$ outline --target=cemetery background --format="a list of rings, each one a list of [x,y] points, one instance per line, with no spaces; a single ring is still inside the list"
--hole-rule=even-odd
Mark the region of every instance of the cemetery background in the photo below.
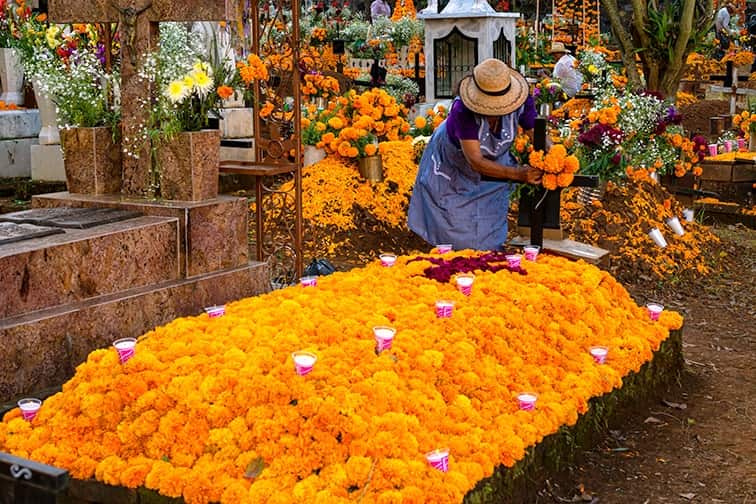
[[[686,326],[686,342],[693,345],[686,348],[693,376],[678,396],[667,401],[678,406],[663,406],[662,415],[654,416],[661,407],[650,408],[647,416],[642,412],[640,420],[652,418],[638,440],[633,432],[616,434],[607,441],[608,451],[598,451],[588,457],[589,462],[598,460],[605,464],[609,458],[614,466],[631,473],[630,480],[619,470],[608,474],[605,468],[589,465],[576,468],[573,483],[584,483],[586,492],[620,502],[629,495],[668,496],[672,498],[693,494],[700,498],[720,499],[727,502],[751,498],[753,493],[748,471],[741,471],[753,458],[753,454],[742,450],[748,444],[726,445],[728,439],[749,439],[749,416],[753,403],[738,385],[742,380],[752,384],[753,380],[744,364],[754,346],[747,318],[742,317],[743,309],[753,314],[752,291],[748,282],[743,282],[742,294],[729,289],[722,291],[721,280],[736,282],[739,272],[753,272],[753,233],[738,227],[724,230],[737,245],[725,245],[721,250],[734,261],[725,260],[726,268],[722,278],[709,277],[710,303],[703,303],[697,297],[701,285],[680,283],[675,286],[675,294],[650,290],[643,279],[633,288],[639,297],[656,295],[681,296],[680,303],[690,310],[688,322],[701,323],[701,331]],[[390,244],[353,239],[356,258],[368,258],[379,248],[398,250],[402,247],[412,250],[421,247],[407,236],[407,242],[399,235]],[[568,500],[580,492],[573,489],[573,484],[563,484],[544,491],[544,498],[549,493]],[[689,474],[707,474],[711,479],[700,481],[680,474],[680,466],[691,467]],[[724,471],[707,471],[713,460],[723,466],[732,462],[733,469],[726,475]],[[716,386],[707,381],[701,390],[692,385],[699,385],[696,376],[717,377]],[[658,452],[659,445],[667,447],[683,446],[682,452]],[[663,424],[668,415],[680,416],[680,422]],[[363,238],[370,238],[369,226],[359,226]],[[724,405],[715,399],[723,390],[728,398]],[[710,337],[718,333],[721,340],[712,346]],[[725,337],[713,327],[730,329]],[[706,319],[696,320],[698,311],[708,314]],[[658,432],[679,442],[657,438]],[[707,421],[711,416],[723,420],[717,424]],[[729,416],[719,415],[723,407],[728,409]],[[699,422],[693,413],[699,413],[706,419]],[[345,261],[341,267],[347,267],[357,262]],[[684,401],[688,409],[683,411],[679,407]],[[614,446],[626,442],[630,446]],[[649,466],[659,470],[649,471]]]

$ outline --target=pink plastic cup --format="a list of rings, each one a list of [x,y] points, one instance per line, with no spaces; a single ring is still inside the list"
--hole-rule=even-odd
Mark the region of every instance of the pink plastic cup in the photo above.
[[[506,259],[510,268],[520,268],[521,266],[521,260],[522,256],[518,254],[511,254],[513,255],[508,255],[507,254]]]
[[[727,153],[732,152],[732,141],[730,140],[725,140],[724,143],[724,151]]]
[[[537,398],[537,394],[533,393],[522,393],[517,396],[518,401],[519,409],[526,411],[531,411],[535,409],[536,405]]]
[[[376,349],[378,353],[391,348],[396,332],[394,328],[386,326],[377,326],[373,328],[373,332],[376,342]]]
[[[303,287],[313,287],[317,286],[317,276],[306,276],[300,278],[300,285]]]
[[[604,364],[608,353],[608,348],[601,346],[590,347],[590,353],[594,360],[598,364]]]
[[[452,244],[438,244],[437,246],[436,244],[436,249],[439,254],[445,254],[452,251],[454,249],[453,248]]]
[[[135,355],[135,347],[137,342],[136,338],[122,338],[117,340],[113,342],[113,345],[117,351],[119,356],[120,361],[123,365],[126,362]]]
[[[737,144],[739,152],[740,151],[744,151],[746,150],[745,145],[745,139],[741,137],[740,136],[737,140]]]
[[[437,449],[430,452],[426,453],[425,457],[431,466],[436,469],[443,472],[448,472],[449,466],[449,448],[443,448],[441,449]]]
[[[708,147],[709,155],[712,156],[716,156],[718,152],[718,148],[717,144],[709,144]]]
[[[207,314],[209,318],[216,318],[225,315],[225,305],[214,305],[216,306],[211,306],[204,309]]]
[[[647,310],[652,321],[658,321],[661,313],[665,307],[663,305],[656,303],[648,303],[647,306]]]
[[[450,318],[453,312],[454,304],[453,302],[445,300],[438,300],[435,305],[436,314],[437,318]]]
[[[303,351],[292,352],[292,358],[294,362],[296,371],[298,375],[303,376],[309,373],[313,370],[314,365],[317,360],[317,356],[314,353]]]
[[[386,267],[390,267],[393,266],[397,259],[397,256],[393,254],[381,254],[379,257],[381,261],[382,266]]]
[[[34,398],[25,398],[18,401],[18,405],[21,411],[22,416],[24,420],[31,421],[35,418],[41,406],[42,402],[40,399]]]
[[[456,277],[456,282],[458,290],[463,294],[467,296],[471,296],[471,291],[475,276],[472,274],[461,274]]]
[[[524,255],[526,260],[531,261],[536,261],[537,257],[539,253],[540,247],[536,245],[530,245],[524,247]]]

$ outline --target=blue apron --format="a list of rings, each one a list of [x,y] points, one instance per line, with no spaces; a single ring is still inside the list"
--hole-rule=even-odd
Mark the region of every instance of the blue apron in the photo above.
[[[480,174],[472,169],[461,148],[457,147],[448,139],[445,121],[434,132],[422,156],[411,198],[408,213],[408,227],[431,245],[450,243],[455,249],[500,250],[507,238],[507,219],[510,193],[514,190],[514,183],[482,179]],[[521,108],[515,112],[501,118],[502,124],[499,138],[490,131],[488,121],[482,117],[475,119],[479,127],[478,134],[482,156],[507,166],[516,166],[516,162],[510,152],[510,147],[516,135]]]

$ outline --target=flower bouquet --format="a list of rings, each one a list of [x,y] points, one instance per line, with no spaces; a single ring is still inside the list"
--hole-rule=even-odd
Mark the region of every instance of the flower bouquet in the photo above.
[[[532,151],[529,155],[529,164],[543,172],[542,184],[545,189],[550,190],[567,187],[572,183],[575,174],[581,166],[577,157],[573,155],[568,155],[567,150],[563,144],[554,144],[546,154],[540,150]]]
[[[562,87],[561,83],[555,79],[546,78],[536,84],[533,94],[537,106],[546,105],[550,107],[559,102],[565,102],[568,98]]]

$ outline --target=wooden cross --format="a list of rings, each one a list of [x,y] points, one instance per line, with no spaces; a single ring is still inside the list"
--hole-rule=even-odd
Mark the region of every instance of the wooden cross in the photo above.
[[[121,44],[121,109],[123,138],[136,138],[142,124],[146,124],[149,117],[149,109],[140,106],[139,101],[150,98],[152,94],[149,84],[137,77],[141,56],[157,47],[159,22],[168,21],[185,22],[226,20],[233,16],[233,2],[225,0],[97,0],[50,0],[48,16],[53,23],[105,23],[118,22]],[[134,195],[148,194],[150,166],[150,146],[145,144],[137,159],[123,155],[122,193]]]

